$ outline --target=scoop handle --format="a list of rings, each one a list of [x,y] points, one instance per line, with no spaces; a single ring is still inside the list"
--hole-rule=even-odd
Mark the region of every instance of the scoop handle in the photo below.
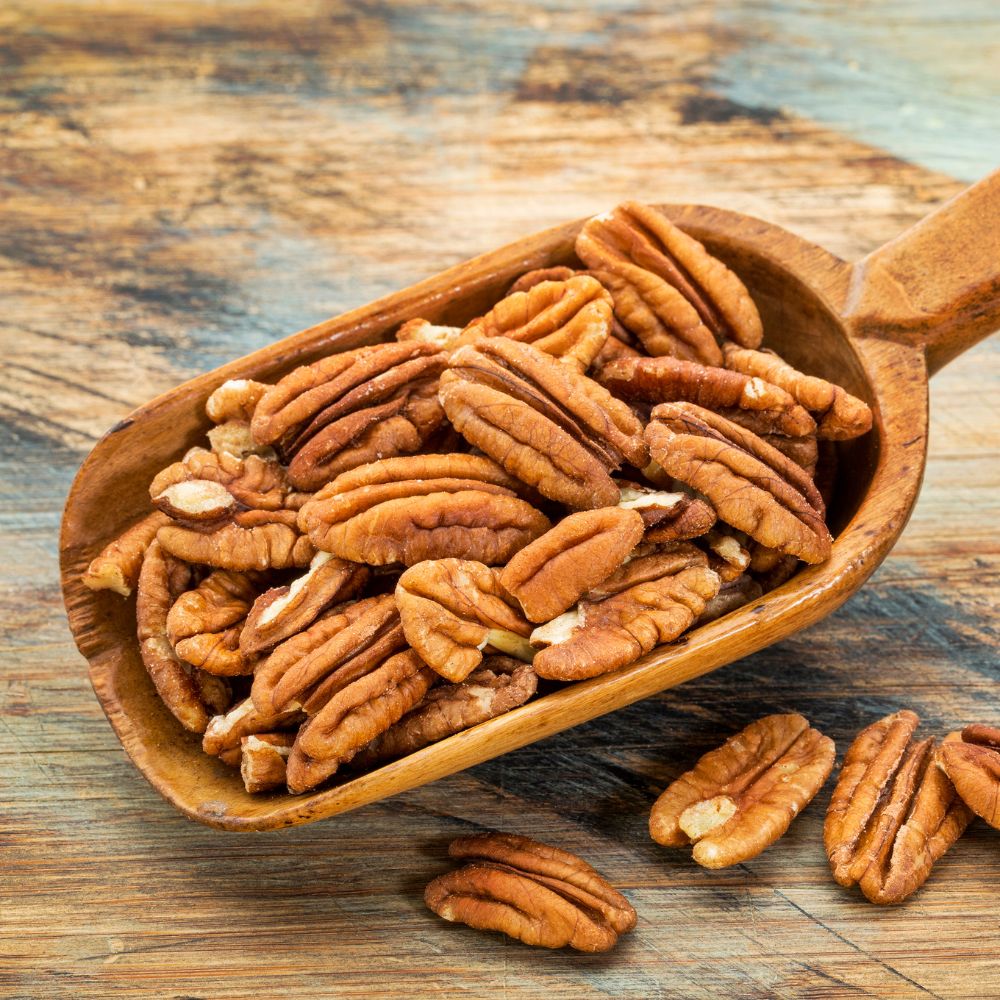
[[[929,375],[1000,327],[1000,169],[968,188],[916,225],[854,265],[843,314],[855,335],[903,342],[924,348]]]

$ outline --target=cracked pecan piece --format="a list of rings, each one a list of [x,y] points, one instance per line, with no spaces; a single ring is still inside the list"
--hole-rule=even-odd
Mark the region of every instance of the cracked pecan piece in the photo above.
[[[446,920],[462,922],[476,929],[500,931],[527,944],[550,948],[570,947],[585,952],[609,951],[617,942],[618,936],[635,928],[637,916],[630,903],[590,866],[577,856],[522,836],[494,832],[455,839],[449,847],[449,856],[468,862],[463,867],[440,876],[426,886],[424,901],[431,910]]]
[[[406,640],[429,666],[452,682],[460,682],[479,666],[486,645],[529,661],[533,654],[526,640],[532,628],[502,584],[499,571],[476,561],[447,558],[419,563],[402,574],[396,586],[395,597]]]
[[[575,275],[564,280],[548,280],[535,284],[527,290],[511,292],[483,316],[470,322],[457,340],[458,345],[474,343],[482,338],[503,336],[516,341],[532,344],[535,348],[574,366],[577,371],[584,372],[602,348],[609,335],[612,322],[613,303],[610,295],[597,280],[586,275]]]
[[[288,478],[298,490],[317,490],[341,472],[386,456],[414,453],[442,423],[443,414],[437,399],[437,379],[448,357],[431,344],[409,341],[376,345],[334,355],[294,370],[269,389],[257,404],[251,425],[255,439],[262,444],[274,446],[288,462]]]
[[[247,698],[231,708],[228,712],[214,716],[210,719],[203,735],[202,748],[205,753],[212,756],[219,756],[240,746],[243,737],[264,732],[296,727],[304,718],[304,713],[297,709],[291,711],[274,714],[260,712],[253,703],[252,699]]]
[[[529,620],[536,623],[547,622],[575,604],[583,594],[617,569],[642,538],[645,526],[640,512],[618,506],[571,514],[513,556],[498,577],[502,586],[517,599]]]
[[[406,456],[387,459],[340,474],[301,509],[299,522],[317,547],[348,560],[376,565],[402,563],[409,566],[428,559],[455,556],[493,564],[504,563],[515,552],[550,528],[548,519],[514,492],[524,488],[489,458],[462,454]]]
[[[592,509],[618,503],[618,488],[609,475],[625,461],[641,468],[649,461],[636,414],[597,383],[529,345],[498,337],[461,347],[452,354],[448,370],[441,376],[439,394],[449,420],[467,441],[500,463],[513,476],[537,489],[542,495],[577,509]]]
[[[733,345],[725,345],[725,366],[732,370],[763,379],[786,390],[813,415],[817,423],[817,434],[821,439],[844,440],[859,436],[871,429],[873,417],[870,407],[838,385],[798,371],[771,350],[752,350]]]
[[[732,582],[741,577],[748,568],[751,561],[751,554],[740,542],[738,538],[728,532],[712,529],[701,539],[701,543],[708,552],[710,567],[718,573],[724,584]]]
[[[824,827],[824,843],[835,881],[847,887],[857,884],[871,902],[890,905],[901,902],[925,882],[934,864],[960,836],[973,817],[943,770],[935,765],[936,753],[933,739],[912,740],[919,717],[905,710],[886,717],[862,730],[848,751],[829,806]]]
[[[390,760],[401,758],[431,744],[505,713],[527,702],[537,690],[537,679],[529,664],[504,656],[489,656],[464,681],[453,684],[441,684],[431,689],[420,703],[391,727],[375,739],[354,758],[352,764],[362,769],[368,769]]]
[[[721,747],[703,756],[694,767],[668,786],[653,806],[649,822],[651,838],[664,846],[673,847],[694,843],[693,859],[706,868],[722,868],[749,860],[777,841],[824,784],[834,765],[835,743],[808,725],[808,721],[796,713],[763,717],[728,739]]]
[[[706,603],[705,609],[695,624],[701,625],[715,620],[763,596],[764,590],[760,583],[747,575],[743,575],[730,582],[723,583],[717,595]]]
[[[330,777],[343,764],[351,760],[357,752],[386,730],[423,699],[438,675],[425,664],[413,650],[406,650],[390,656],[374,669],[338,690],[317,713],[309,718],[300,729],[287,762],[287,785],[291,793],[304,792]]]
[[[716,522],[716,514],[710,505],[700,498],[693,497],[686,493],[651,489],[636,483],[620,482],[621,497],[618,506],[625,509],[637,510],[643,518],[646,542],[657,543],[689,540],[705,534]]]
[[[170,608],[191,583],[191,568],[165,552],[155,539],[146,549],[137,585],[136,615],[138,640],[142,660],[162,701],[183,726],[191,732],[203,733],[211,716],[225,710],[229,705],[230,691],[226,682],[183,662],[176,654],[167,634],[167,619]]]
[[[252,795],[283,788],[286,783],[287,762],[295,737],[292,733],[269,733],[263,732],[244,736],[241,740],[240,770],[246,791]]]
[[[231,421],[250,421],[258,403],[270,386],[264,383],[248,379],[232,379],[223,383],[209,395],[205,406],[206,414],[213,423],[221,424]]]
[[[717,594],[721,582],[718,575],[708,567],[706,556],[692,545],[682,543],[669,553],[653,553],[649,562],[639,559],[629,562],[585,597],[576,607],[534,630],[530,637],[532,645],[547,645],[534,657],[533,666],[539,677],[557,680],[576,680],[596,676],[626,666],[652,650],[656,646],[674,640],[703,613],[706,602]]]
[[[425,319],[419,318],[414,318],[401,325],[396,333],[396,341],[414,341],[433,345],[440,350],[447,351],[454,347],[464,328],[450,326],[436,325]]]
[[[974,725],[963,728],[960,740],[945,741],[940,748],[938,762],[953,783],[958,793],[970,810],[983,819],[992,827],[1000,829],[1000,729],[983,725]]]
[[[305,629],[327,608],[355,597],[369,581],[370,573],[366,567],[337,558],[326,552],[317,552],[310,564],[308,571],[288,585],[269,589],[256,598],[247,615],[239,636],[239,647],[245,656],[256,656]]]
[[[723,359],[717,341],[724,338],[754,349],[762,342],[763,330],[757,308],[741,280],[697,241],[672,224],[663,213],[650,206],[627,201],[606,214],[587,221],[576,240],[576,254],[593,270],[614,296],[616,315],[625,327],[637,335],[651,355],[666,355],[718,365]]]
[[[405,647],[405,641],[396,606],[391,594],[384,594],[347,604],[330,612],[302,632],[281,643],[256,669],[250,696],[259,712],[273,714],[300,706],[314,714],[335,692],[371,670],[388,656]]]
[[[718,415],[689,403],[666,403],[655,407],[645,433],[653,459],[670,475],[703,494],[712,503],[720,519],[769,548],[816,564],[829,558],[832,539],[825,523],[825,506],[811,479],[800,467],[752,433]]]
[[[694,363],[667,356],[624,358],[605,364],[596,379],[618,398],[633,404],[653,404],[675,401],[690,402],[732,418],[732,410],[758,421],[752,429],[757,433],[774,433],[792,437],[800,437],[814,433],[816,425],[812,417],[788,392],[759,378],[722,368]]]
[[[160,511],[155,511],[131,526],[109,544],[92,560],[82,578],[82,583],[91,590],[111,590],[125,597],[129,596],[137,584],[141,568],[146,551],[154,539],[159,528],[169,523],[169,518]]]

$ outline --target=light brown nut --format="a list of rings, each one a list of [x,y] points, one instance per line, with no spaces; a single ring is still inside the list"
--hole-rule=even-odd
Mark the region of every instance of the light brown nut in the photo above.
[[[450,681],[461,682],[480,664],[487,643],[500,651],[531,659],[532,652],[526,641],[532,628],[501,584],[499,571],[475,561],[448,558],[419,563],[402,574],[396,586],[395,597],[406,640],[428,665]]]
[[[403,757],[442,739],[505,713],[529,700],[537,689],[537,679],[530,665],[506,656],[489,656],[464,681],[456,684],[441,684],[431,689],[420,703],[391,727],[375,739],[356,756],[352,763],[362,769],[371,768],[381,763]]]
[[[237,571],[281,569],[307,566],[316,552],[309,539],[300,534],[296,527],[297,516],[295,511],[248,510],[240,512],[218,526],[212,525],[203,530],[179,524],[172,524],[159,528],[156,538],[164,550],[184,561]]]
[[[512,340],[533,344],[537,349],[562,360],[581,372],[589,366],[608,338],[612,321],[613,302],[609,293],[593,278],[586,275],[576,275],[565,280],[540,282],[527,290],[510,293],[483,316],[471,321],[463,331],[457,343],[471,344],[485,337],[505,336]]]
[[[596,379],[617,397],[630,403],[651,404],[673,401],[687,401],[728,416],[732,410],[752,416],[769,432],[799,437],[813,433],[816,428],[814,419],[788,392],[758,377],[664,356],[624,358],[608,363],[600,371]]]
[[[524,274],[513,283],[508,290],[507,296],[518,292],[525,292],[543,282],[552,281],[566,281],[582,273],[570,267],[562,265],[532,270]]]
[[[458,327],[435,325],[426,319],[414,318],[402,324],[397,331],[395,336],[397,341],[415,341],[432,345],[441,350],[450,350],[456,343],[462,332],[462,328]]]
[[[676,504],[665,510],[654,520],[650,520],[649,515],[643,511],[647,527],[644,541],[655,544],[687,540],[700,537],[712,528],[717,519],[714,509],[703,499],[685,494],[671,494],[678,497]]]
[[[673,356],[713,364],[721,363],[722,355],[715,340],[727,338],[747,347],[759,347],[763,334],[759,314],[744,284],[721,261],[709,254],[701,243],[684,233],[655,208],[627,201],[608,213],[585,222],[576,242],[576,254],[591,268],[613,275],[620,287],[613,287],[606,277],[598,276],[614,296],[616,317],[642,340],[649,354]]]
[[[205,753],[216,757],[228,750],[239,747],[242,738],[252,734],[296,727],[304,718],[304,714],[298,709],[287,712],[273,714],[260,712],[249,697],[232,707],[227,713],[212,717],[204,732],[202,748]]]
[[[253,794],[276,790],[285,786],[287,763],[295,737],[290,733],[258,733],[244,736],[241,741],[241,752],[240,769],[246,791]]]
[[[585,602],[599,602],[641,584],[655,582],[663,577],[672,575],[691,566],[706,566],[708,562],[706,555],[699,549],[691,544],[678,543],[650,544],[643,541],[630,555],[629,559],[616,570],[582,595]]]
[[[712,529],[700,541],[709,554],[709,566],[718,573],[724,585],[741,577],[748,568],[751,561],[751,554],[732,533],[716,529]]]
[[[449,419],[466,440],[499,462],[511,475],[536,488],[541,494],[578,510],[616,505],[619,491],[609,474],[625,461],[642,468],[648,460],[639,420],[631,410],[595,382],[529,345],[498,337],[460,348],[451,356],[449,368],[441,377],[439,394]]]
[[[532,645],[550,644],[535,656],[533,666],[540,677],[558,680],[576,680],[599,675],[626,666],[652,650],[654,646],[674,640],[702,614],[706,602],[717,594],[721,582],[717,574],[706,566],[704,554],[688,544],[673,555],[674,562],[659,578],[634,584],[602,600],[592,602],[587,600],[533,632],[530,638]],[[629,562],[623,569],[629,571],[634,568]]]
[[[208,430],[207,434],[210,444],[211,451],[219,455],[226,454],[241,460],[252,454],[267,460],[276,460],[276,454],[272,448],[258,444],[253,438],[248,420],[228,420]]]
[[[446,362],[446,355],[433,345],[414,342],[379,344],[327,357],[311,365],[299,367],[270,388],[257,405],[251,425],[256,441],[273,446],[289,461],[288,478],[300,490],[315,490],[345,470],[388,456],[416,452],[441,423],[443,415],[436,397],[436,381]]]
[[[885,904],[899,903],[923,884],[935,863],[962,833],[973,815],[958,796],[945,772],[934,764],[936,753],[932,738],[913,743],[911,739],[918,720],[914,713],[902,710],[867,727],[860,733],[847,753],[829,808],[824,829],[824,842],[835,880],[845,886],[858,884],[869,901]]]
[[[204,732],[214,708],[226,699],[226,688],[223,682],[206,681],[206,675],[180,660],[167,637],[167,616],[171,607],[190,582],[190,568],[164,551],[155,539],[146,550],[137,586],[136,620],[138,638],[142,660],[164,704],[187,730],[199,733]]]
[[[811,479],[799,466],[746,430],[705,409],[689,403],[666,403],[656,407],[645,433],[652,457],[665,471],[706,496],[721,519],[766,546],[813,564],[829,558],[832,540],[825,523],[825,507]]]
[[[257,573],[240,573],[224,570],[215,570],[202,580],[196,587],[181,594],[171,608],[167,617],[167,635],[172,643],[203,633],[220,632],[244,620],[263,583],[263,578]]]
[[[824,784],[834,765],[835,743],[811,727],[800,714],[770,715],[751,724],[720,747],[702,757],[694,768],[673,782],[657,799],[650,816],[650,835],[663,846],[680,846],[694,842],[693,859],[707,868],[721,868],[749,860],[777,841]]]
[[[583,594],[617,569],[642,538],[644,530],[643,519],[639,512],[618,506],[571,514],[512,557],[499,576],[501,585],[517,599],[529,620],[536,623],[547,622],[575,604]]]
[[[377,667],[336,692],[300,729],[287,764],[287,787],[292,794],[304,792],[331,776],[341,765],[351,760],[357,752],[400,719],[403,715],[420,702],[438,676],[424,664],[414,651],[407,650],[391,656]]]
[[[592,868],[576,856],[522,836],[490,833],[456,839],[449,848],[450,856],[468,861],[463,867],[434,879],[425,890],[426,905],[445,920],[461,922],[480,930],[498,930],[529,945],[551,948],[569,947],[586,952],[608,951],[616,945],[619,935],[633,930],[638,917],[629,902]]]
[[[254,660],[245,656],[239,648],[240,625],[220,632],[198,634],[178,641],[174,647],[176,653],[184,661],[210,674],[221,677],[249,675],[253,672]]]
[[[412,565],[423,560],[453,556],[495,564],[506,562],[516,551],[548,529],[549,520],[527,502],[516,496],[513,488],[524,489],[497,464],[483,456],[454,454],[407,456],[387,459],[343,473],[314,496],[300,511],[299,523],[318,547],[345,559],[376,565],[396,563]]]
[[[256,656],[305,629],[327,608],[355,597],[367,583],[370,575],[366,567],[337,558],[325,552],[318,552],[313,558],[307,572],[286,586],[269,589],[256,598],[239,635],[239,647],[246,656]]]
[[[706,603],[705,609],[696,624],[701,625],[715,620],[761,597],[764,592],[761,584],[747,575],[743,575],[730,582],[723,584],[718,594]]]
[[[170,522],[169,518],[161,512],[157,511],[148,515],[127,529],[103,549],[99,555],[92,560],[82,578],[82,583],[91,590],[111,590],[125,597],[129,596],[137,583],[145,552],[154,539],[159,528]]]
[[[962,732],[962,740],[943,742],[939,752],[939,763],[954,785],[958,793],[970,810],[983,819],[992,827],[1000,829],[1000,730],[984,725],[967,726]]]
[[[725,364],[729,369],[761,378],[785,389],[816,418],[818,425],[817,434],[822,439],[843,440],[859,436],[871,429],[873,416],[868,405],[839,386],[820,378],[799,372],[772,351],[748,350],[732,344],[725,346]]]
[[[206,414],[214,424],[223,424],[230,421],[251,421],[257,404],[270,386],[260,382],[248,379],[237,379],[226,381],[211,393],[206,402]]]

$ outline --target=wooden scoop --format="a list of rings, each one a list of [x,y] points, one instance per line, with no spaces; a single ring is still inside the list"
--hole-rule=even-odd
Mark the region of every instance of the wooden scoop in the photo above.
[[[62,584],[71,630],[89,664],[93,687],[123,746],[155,788],[189,817],[227,830],[265,830],[316,820],[421,785],[642,699],[754,652],[819,620],[844,602],[880,564],[907,522],[921,483],[927,444],[929,375],[1000,326],[1000,171],[971,188],[915,227],[853,266],[768,222],[704,206],[663,206],[668,215],[742,276],[760,309],[768,344],[803,371],[823,375],[869,402],[876,414],[872,433],[841,446],[839,491],[830,509],[830,526],[836,538],[829,562],[801,570],[786,585],[612,674],[568,686],[380,769],[311,794],[250,796],[234,772],[200,750],[199,739],[185,732],[159,701],[138,654],[133,600],[84,588],[79,577],[98,550],[149,509],[148,484],[157,472],[205,438],[205,398],[225,379],[246,377],[267,381],[329,353],[388,339],[402,322],[416,316],[456,326],[485,311],[524,271],[571,262],[579,222],[547,230],[447,270],[399,293],[318,325],[182,385],[137,409],[100,439],[77,475],[65,507],[61,538]]]

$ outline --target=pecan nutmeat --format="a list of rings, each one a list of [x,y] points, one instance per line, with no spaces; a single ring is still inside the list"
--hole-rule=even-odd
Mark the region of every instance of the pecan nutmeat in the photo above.
[[[939,763],[952,782],[965,804],[992,827],[1000,829],[1000,729],[983,725],[974,725],[963,728],[961,740],[943,742],[939,752]]]
[[[169,518],[161,512],[155,511],[131,526],[109,544],[92,560],[82,578],[83,584],[92,590],[111,590],[125,597],[129,596],[137,584],[145,552],[154,539],[159,528],[169,523]]]
[[[835,747],[832,741],[817,731],[799,714],[765,716],[729,739],[721,747],[704,755],[692,769],[673,782],[658,798],[650,814],[650,836],[662,845],[673,847],[694,843],[693,859],[708,869],[725,867],[749,860],[777,841],[824,784],[834,765]]]
[[[299,709],[275,714],[259,712],[251,698],[246,698],[231,708],[224,714],[213,716],[205,729],[202,742],[202,748],[205,753],[212,756],[219,756],[234,748],[239,748],[242,738],[254,734],[295,727],[305,717]]]

